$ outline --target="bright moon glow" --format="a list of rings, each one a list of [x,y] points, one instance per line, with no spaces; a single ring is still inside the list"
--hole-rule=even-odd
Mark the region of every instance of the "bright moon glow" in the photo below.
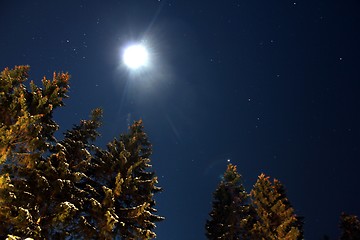
[[[133,69],[137,69],[143,66],[146,66],[148,61],[148,53],[145,47],[141,45],[133,45],[126,48],[123,55],[123,60],[126,65],[130,68]]]

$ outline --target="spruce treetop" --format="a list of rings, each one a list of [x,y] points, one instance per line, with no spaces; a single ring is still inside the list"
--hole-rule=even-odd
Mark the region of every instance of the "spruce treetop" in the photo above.
[[[229,164],[223,176],[222,180],[214,193],[213,197],[214,197],[212,210],[210,213],[210,220],[207,220],[206,225],[206,235],[208,239],[230,239],[228,240],[237,239],[248,239],[248,234],[250,231],[251,219],[252,219],[250,206],[248,204],[248,196],[242,184],[241,175],[238,173],[235,165]]]
[[[262,173],[258,178],[251,193],[252,203],[256,212],[257,218],[252,230],[252,235],[257,239],[286,239],[291,240],[302,239],[302,224],[300,224],[297,216],[295,215],[294,210],[291,206],[289,201],[285,194],[285,190],[283,186],[279,181],[275,179],[271,182],[269,177]]]

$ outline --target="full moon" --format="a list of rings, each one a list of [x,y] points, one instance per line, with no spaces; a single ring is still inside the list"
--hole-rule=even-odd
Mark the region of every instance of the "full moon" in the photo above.
[[[131,69],[137,69],[141,67],[146,66],[148,62],[148,52],[144,46],[137,44],[139,45],[134,45],[128,46],[125,50],[123,54],[123,60],[126,66],[127,66]]]

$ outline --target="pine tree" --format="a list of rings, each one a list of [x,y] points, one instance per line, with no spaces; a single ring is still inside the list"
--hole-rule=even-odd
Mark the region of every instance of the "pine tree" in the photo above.
[[[161,190],[156,184],[157,179],[154,173],[150,171],[150,163],[151,146],[143,130],[142,121],[136,122],[130,127],[130,132],[109,143],[107,149],[103,150],[93,144],[98,134],[97,129],[101,123],[102,110],[98,109],[93,110],[90,120],[83,120],[71,130],[66,132],[63,141],[57,141],[53,136],[58,127],[51,117],[55,108],[63,105],[62,99],[67,97],[69,74],[55,74],[52,81],[43,78],[43,89],[30,82],[31,92],[23,84],[27,79],[29,67],[21,66],[12,70],[6,69],[1,73],[0,84],[0,206],[0,238],[15,239],[29,237],[41,239],[148,239],[157,236],[154,232],[155,222],[164,219],[156,214],[154,194]]]
[[[340,219],[340,227],[342,232],[341,235],[340,240],[360,240],[360,222],[356,215],[350,215],[343,213],[342,212]]]
[[[95,149],[95,155],[93,165],[87,172],[86,186],[88,190],[88,199],[85,203],[86,214],[82,214],[82,224],[85,231],[86,239],[92,239],[91,236],[95,236],[94,239],[113,239],[117,236],[121,236],[124,239],[148,239],[157,237],[154,232],[155,222],[163,220],[163,218],[154,214],[156,211],[153,196],[162,189],[156,186],[157,178],[153,172],[147,171],[151,167],[149,158],[151,154],[151,146],[146,135],[143,131],[142,121],[138,121],[131,126],[129,134],[124,134],[120,136],[119,140],[115,139],[107,145],[107,150]]]
[[[37,238],[41,236],[41,230],[39,226],[42,212],[45,207],[43,203],[46,202],[49,183],[42,172],[36,168],[44,162],[44,157],[54,139],[53,134],[59,128],[52,119],[53,109],[63,105],[62,99],[67,97],[69,75],[65,73],[54,74],[52,82],[45,78],[42,80],[43,88],[39,88],[32,81],[30,84],[31,91],[27,90],[24,84],[28,77],[29,66],[18,66],[11,70],[7,68],[1,72],[0,79],[0,196],[0,237],[4,237],[8,234],[12,234]]]
[[[242,184],[241,176],[237,171],[236,166],[229,164],[225,172],[222,180],[214,193],[213,208],[209,215],[212,218],[206,222],[206,235],[208,239],[221,239],[225,240],[250,239],[249,236],[253,218],[252,213],[253,213],[251,208],[248,204],[248,196]]]
[[[294,210],[291,206],[289,201],[286,196],[284,187],[278,180],[274,179],[273,183],[270,182],[269,178],[262,173],[258,178],[250,194],[251,196],[253,205],[257,214],[256,222],[253,226],[252,233],[253,239],[261,239],[278,240],[280,239],[287,240],[303,239],[302,220],[294,214]]]

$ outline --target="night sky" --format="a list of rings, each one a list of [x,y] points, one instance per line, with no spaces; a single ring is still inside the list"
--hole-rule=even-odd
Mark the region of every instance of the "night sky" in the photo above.
[[[207,1],[154,0],[64,1],[2,1],[0,5],[0,69],[27,64],[31,66],[30,78],[39,84],[44,75],[51,79],[53,71],[65,71],[71,73],[70,94],[65,107],[57,110],[54,115],[61,128],[57,136],[83,119],[87,119],[92,108],[100,107],[104,109],[104,118],[98,145],[102,146],[126,130],[133,121],[142,118],[153,148],[152,164],[164,191],[156,196],[158,213],[167,219],[159,224],[156,230],[159,240],[205,240],[204,224],[211,209],[212,195],[229,161],[237,166],[243,177],[245,188],[250,191],[258,175],[263,172],[280,180],[286,187],[288,196],[298,215],[305,216],[305,239],[320,239],[325,233],[333,239],[338,237],[339,216],[342,211],[360,216],[359,162],[360,158],[360,59],[360,3],[356,1],[325,0],[305,1],[243,1],[239,0]],[[125,47],[136,42],[142,43],[149,49],[149,66],[133,71],[124,66],[121,56]]]

